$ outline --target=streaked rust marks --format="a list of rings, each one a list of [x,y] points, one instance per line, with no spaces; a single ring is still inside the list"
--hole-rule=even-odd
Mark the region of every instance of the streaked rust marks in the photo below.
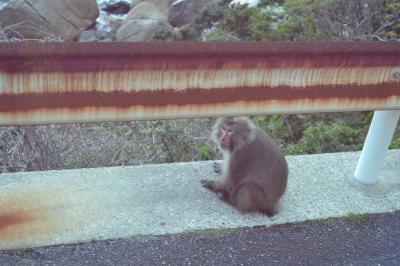
[[[30,43],[22,43],[14,44],[0,43],[0,71],[7,72],[28,72],[37,71],[41,72],[54,71],[71,72],[111,70],[156,69],[197,69],[201,68],[214,69],[236,66],[242,68],[252,68],[261,64],[267,67],[276,68],[292,67],[373,66],[397,66],[400,59],[400,48],[397,43],[367,42],[333,42],[329,43],[275,42],[220,42],[216,43],[162,42],[158,43],[48,43],[44,44]]]
[[[400,59],[400,55],[386,54],[362,54],[352,55],[330,54],[308,54],[296,55],[281,54],[253,55],[249,54],[237,55],[213,55],[194,54],[189,56],[185,56],[173,57],[168,55],[161,58],[153,56],[147,56],[143,58],[132,56],[123,56],[111,55],[101,56],[95,55],[91,57],[84,55],[80,57],[53,57],[49,58],[37,57],[27,57],[23,58],[7,57],[0,57],[0,71],[6,73],[26,73],[39,72],[44,73],[56,71],[67,73],[71,73],[95,71],[122,71],[143,70],[150,69],[155,70],[172,69],[176,70],[189,69],[210,69],[214,70],[226,68],[246,69],[259,67],[272,68],[294,68],[298,67],[305,68],[336,67],[374,67],[384,65],[388,67],[393,66],[397,66]]]
[[[167,105],[163,107],[153,107],[139,106],[123,108],[99,107],[92,107],[72,109],[41,109],[29,111],[24,111],[14,112],[6,116],[6,120],[2,120],[10,124],[38,124],[53,123],[90,122],[116,121],[137,120],[168,119],[231,116],[252,115],[304,113],[323,112],[338,112],[338,110],[345,112],[351,111],[386,110],[399,108],[400,97],[393,96],[388,98],[376,99],[337,99],[313,100],[303,99],[287,101],[279,101],[273,100],[246,102],[241,101],[237,102],[221,104],[191,105],[179,106],[171,105]]]
[[[216,70],[210,69],[192,69],[176,70],[171,69],[159,70],[106,71],[90,72],[67,73],[62,72],[40,73],[41,72],[27,73],[1,74],[0,93],[10,93],[14,94],[48,92],[76,92],[80,91],[87,92],[95,91],[106,92],[118,91],[163,90],[183,90],[195,88],[208,89],[250,87],[275,87],[279,86],[300,87],[308,86],[345,85],[353,84],[358,85],[368,85],[395,82],[399,82],[395,77],[395,73],[400,72],[400,67],[347,67],[339,68],[335,67],[319,68],[279,68],[271,69],[260,66],[258,68],[248,69],[241,69],[225,68]]]
[[[169,105],[181,106],[190,105],[204,106],[208,104],[226,104],[234,102],[253,102],[269,100],[284,101],[304,99],[312,100],[335,99],[381,99],[396,96],[400,97],[400,89],[398,83],[386,83],[388,84],[361,86],[354,85],[332,86],[311,86],[295,88],[286,86],[272,87],[253,87],[231,88],[213,89],[209,90],[205,89],[190,89],[182,91],[177,91],[172,89],[156,91],[147,90],[132,92],[117,91],[111,92],[75,92],[53,93],[29,93],[20,95],[4,94],[0,94],[0,112],[5,112],[26,111],[38,109],[50,109],[67,108],[74,109],[78,108],[95,107],[127,108],[136,106],[153,107],[165,107]]]

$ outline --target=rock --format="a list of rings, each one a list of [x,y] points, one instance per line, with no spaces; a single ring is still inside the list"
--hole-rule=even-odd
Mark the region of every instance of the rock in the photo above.
[[[108,27],[98,28],[96,30],[96,35],[97,39],[101,41],[104,40],[112,40],[114,36],[114,35],[110,26],[106,26]]]
[[[157,28],[163,25],[163,22],[151,19],[133,19],[121,27],[117,32],[117,41],[130,41],[134,42],[143,41],[147,41],[151,40],[153,35]]]
[[[94,30],[88,30],[81,32],[77,40],[79,42],[94,42],[98,41],[98,39],[96,35],[96,31]]]
[[[105,2],[104,5],[102,5],[101,9],[109,14],[113,14],[118,15],[127,14],[129,11],[131,7],[130,3],[126,1],[120,0],[109,0],[109,2]]]
[[[101,14],[99,19],[97,20],[96,29],[96,35],[99,41],[108,41],[115,40],[116,38],[116,33],[122,22],[124,20],[122,16],[118,15],[113,15],[103,16],[103,14]]]
[[[118,29],[121,25],[124,19],[121,15],[108,15],[106,16],[102,16],[97,21],[96,26],[91,29],[82,32],[79,36],[77,40],[79,42],[95,42],[112,41],[116,40],[116,33]]]
[[[4,0],[2,5],[0,5],[0,24],[7,26],[16,31],[25,38],[34,39],[44,39],[51,35],[55,35],[65,40],[72,40],[78,36],[81,32],[94,23],[99,14],[99,10],[96,0],[52,0],[51,2],[47,0]]]
[[[116,34],[117,30],[119,29],[122,24],[122,23],[124,20],[123,18],[116,16],[109,16],[109,20],[107,21],[110,23],[108,23],[113,33]]]
[[[147,41],[151,40],[156,30],[160,27],[169,25],[167,16],[156,6],[152,2],[148,1],[143,1],[132,8],[123,22],[121,26],[118,30],[116,36],[117,41]]]
[[[222,0],[177,0],[171,5],[169,17],[169,22],[174,26],[179,27],[192,22],[196,19],[197,16],[201,14],[205,10],[208,5],[215,4],[222,2]]]
[[[137,19],[150,19],[155,20],[166,21],[168,20],[167,16],[160,11],[154,4],[147,2],[143,2],[133,7],[125,19],[122,24],[123,25],[132,20]]]
[[[133,7],[140,4],[141,3],[146,2],[151,3],[155,6],[164,14],[168,17],[170,8],[170,0],[132,0],[132,4],[131,2],[132,7]]]

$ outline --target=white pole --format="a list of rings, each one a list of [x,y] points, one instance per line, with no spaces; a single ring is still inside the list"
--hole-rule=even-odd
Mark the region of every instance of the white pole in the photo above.
[[[386,111],[375,111],[358,163],[355,173],[355,178],[360,182],[366,184],[373,184],[377,182],[379,173],[381,169],[393,135],[400,116],[400,110],[390,110]]]

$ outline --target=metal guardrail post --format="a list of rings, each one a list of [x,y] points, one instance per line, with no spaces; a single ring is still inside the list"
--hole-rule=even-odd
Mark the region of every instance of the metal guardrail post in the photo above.
[[[376,183],[381,169],[393,135],[398,121],[400,117],[400,110],[388,110],[384,111],[375,111],[362,151],[355,173],[355,178],[360,182],[366,184],[372,184]]]

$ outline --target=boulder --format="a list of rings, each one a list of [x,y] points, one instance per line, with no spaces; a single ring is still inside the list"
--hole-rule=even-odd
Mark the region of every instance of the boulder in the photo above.
[[[133,42],[146,41],[150,41],[156,30],[163,25],[162,22],[156,20],[150,19],[133,19],[121,27],[117,32],[117,41],[129,41]]]
[[[102,10],[109,14],[121,15],[126,14],[128,13],[131,7],[130,3],[125,0],[110,0],[107,2],[103,2],[103,4],[101,6],[101,10]]]
[[[72,40],[77,37],[80,33],[94,23],[99,14],[99,9],[96,0],[54,0],[50,1],[46,0],[4,0],[2,5],[0,5],[0,24],[8,27],[14,31],[18,32],[22,37],[32,39],[42,39],[52,35],[58,36],[64,40]]]
[[[208,5],[215,4],[222,2],[222,0],[177,0],[171,5],[169,17],[169,22],[174,26],[179,27],[192,22],[206,9]]]
[[[170,8],[170,0],[132,0],[131,4],[133,7],[140,4],[141,3],[146,2],[151,3],[155,6],[164,14],[168,17],[169,12]]]
[[[117,31],[121,26],[124,20],[123,18],[116,16],[109,16],[108,19],[108,23],[110,28],[114,35],[115,35]]]
[[[80,33],[77,40],[79,42],[94,42],[99,41],[96,35],[96,30],[90,29],[92,30],[87,30]]]
[[[95,28],[86,30],[82,32],[77,39],[78,42],[107,42],[116,40],[116,33],[118,29],[121,25],[124,19],[120,16],[116,15],[110,15],[106,17],[103,17],[101,23],[98,22]]]
[[[149,19],[161,21],[167,21],[168,19],[166,15],[162,12],[153,4],[149,2],[143,2],[139,4],[132,8],[125,19],[122,24],[123,25],[127,23],[132,20],[141,19]]]
[[[148,41],[152,39],[152,37],[157,29],[163,26],[168,26],[168,19],[166,15],[156,6],[152,2],[148,1],[143,1],[132,8],[123,22],[121,26],[118,30],[116,36],[117,41]]]

